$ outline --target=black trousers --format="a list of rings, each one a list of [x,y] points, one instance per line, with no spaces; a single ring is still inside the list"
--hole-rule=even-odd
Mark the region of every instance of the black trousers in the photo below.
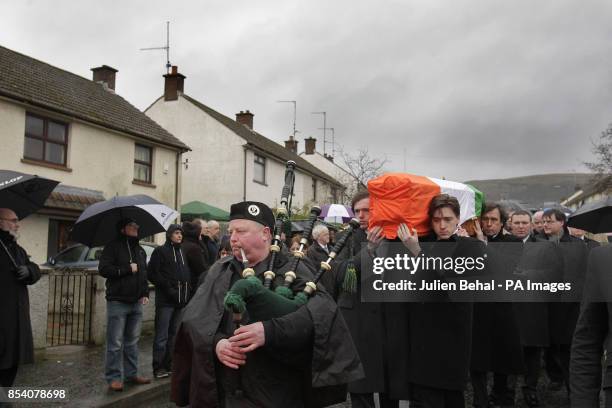
[[[4,369],[0,369],[0,383],[2,387],[12,387],[17,373],[18,368],[18,364],[14,366],[9,368]]]
[[[559,354],[558,347],[552,346],[545,349],[544,352],[545,370],[551,382],[556,382],[560,383],[564,381],[563,371],[560,365],[559,358]]]
[[[487,379],[487,373],[479,371],[471,371],[470,374],[473,391],[473,403],[474,407],[487,407],[489,399]],[[513,404],[514,398],[514,386],[508,386],[508,375],[504,374],[494,373],[493,378],[493,384],[491,394],[499,404]]]
[[[526,368],[526,372],[524,376],[525,382],[525,389],[532,392],[536,392],[537,386],[541,365],[541,361],[542,349],[539,347],[535,347],[525,346],[523,349],[524,357]]]
[[[416,385],[415,385],[412,388],[413,398],[410,402],[410,408],[465,408],[465,401],[463,392],[456,390],[447,390]]]
[[[350,393],[351,403],[351,408],[375,408],[374,393]],[[379,400],[379,404],[380,408],[399,408],[399,401],[390,399],[383,393],[378,393]]]

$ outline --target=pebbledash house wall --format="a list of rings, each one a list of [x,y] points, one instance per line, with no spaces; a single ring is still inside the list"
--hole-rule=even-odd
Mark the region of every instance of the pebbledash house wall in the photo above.
[[[284,184],[285,162],[271,156],[266,152],[257,152],[266,158],[266,168],[265,185],[254,181],[254,167],[255,151],[245,148],[245,140],[179,94],[177,100],[165,101],[163,95],[144,112],[150,117],[190,147],[192,151],[183,154],[183,160],[188,159],[188,169],[182,171],[182,192],[181,201],[185,203],[196,200],[204,202],[228,211],[231,204],[245,200],[260,201],[272,207],[278,207],[282,188]],[[298,169],[296,173],[293,202],[293,208],[299,208],[313,203],[312,177]],[[329,184],[320,179],[317,182],[317,204],[329,203],[331,199],[331,189]]]
[[[47,177],[68,185],[101,191],[107,200],[116,195],[146,194],[171,207],[175,206],[177,151],[146,141],[140,140],[63,116],[38,109],[27,108],[0,98],[0,138],[2,145],[0,152],[1,168]],[[51,168],[22,162],[24,155],[24,143],[26,112],[34,113],[48,118],[65,121],[68,125],[67,170]],[[46,262],[49,217],[41,215],[32,215],[21,222],[21,243],[36,263]],[[135,146],[136,142],[153,147],[152,187],[133,184]],[[156,241],[161,241],[164,237],[157,237]]]

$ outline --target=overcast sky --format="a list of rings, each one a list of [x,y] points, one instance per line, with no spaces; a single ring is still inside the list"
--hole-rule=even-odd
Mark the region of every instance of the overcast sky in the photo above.
[[[364,1],[163,1],[15,1],[3,5],[0,20],[0,44],[90,79],[90,68],[106,64],[118,69],[116,92],[143,110],[162,94],[166,60],[164,51],[138,51],[142,48],[165,45],[165,21],[170,21],[171,62],[186,76],[184,92],[228,116],[246,108],[255,114],[254,129],[280,143],[292,133],[293,106],[275,102],[282,99],[297,100],[297,125],[301,151],[304,137],[315,136],[322,151],[322,117],[312,111],[327,111],[327,126],[335,128],[336,143],[350,153],[366,147],[372,156],[388,158],[387,169],[458,180],[506,177],[543,173],[585,171],[582,161],[591,159],[591,143],[612,120],[612,1],[507,1],[482,0]]]

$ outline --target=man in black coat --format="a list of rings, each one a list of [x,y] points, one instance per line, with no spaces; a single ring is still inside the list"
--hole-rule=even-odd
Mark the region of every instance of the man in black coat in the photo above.
[[[182,308],[187,304],[193,291],[190,269],[182,249],[183,232],[180,225],[174,224],[169,226],[166,235],[166,243],[154,250],[148,265],[148,278],[155,286],[155,333],[153,345],[153,357],[152,361],[154,377],[159,378],[168,377],[171,370],[172,350]]]
[[[17,242],[18,233],[20,228],[17,216],[12,210],[0,207],[0,308],[2,315],[0,319],[0,387],[12,387],[19,365],[33,362],[34,358],[32,333],[29,310],[29,301],[27,285],[32,285],[40,279],[40,269],[35,263],[31,262],[27,253]]]
[[[316,224],[312,230],[312,237],[313,243],[309,248],[306,256],[315,270],[318,271],[320,264],[328,259],[331,248],[329,245],[329,239],[330,237],[328,227],[322,224]],[[337,294],[335,292],[335,272],[336,264],[334,261],[332,266],[333,270],[327,271],[323,276],[320,281],[326,289],[327,292],[335,299]]]
[[[453,295],[442,290],[422,293],[422,302],[407,303],[408,313],[408,342],[402,346],[408,350],[408,359],[398,362],[406,367],[402,368],[395,360],[388,361],[391,366],[390,371],[401,381],[407,383],[411,393],[410,400],[412,406],[419,408],[463,408],[465,404],[463,395],[468,379],[472,338],[472,303],[464,299],[460,302],[454,301]],[[444,194],[433,197],[429,207],[429,214],[433,233],[420,241],[415,229],[413,232],[404,224],[400,225],[398,236],[413,256],[426,257],[477,259],[483,262],[484,246],[482,242],[470,237],[460,237],[455,234],[459,222],[460,208],[457,198]],[[461,275],[453,271],[417,270],[414,276],[423,280],[439,280],[449,282],[461,279],[469,279],[468,274]],[[400,349],[403,344],[396,344],[394,349]]]
[[[481,408],[487,407],[489,403],[495,406],[510,407],[514,405],[514,384],[508,384],[510,374],[518,374],[524,372],[523,357],[519,331],[512,303],[506,302],[478,302],[474,306],[473,336],[471,370],[471,379],[474,390],[474,406]],[[503,229],[507,219],[506,215],[502,207],[497,203],[487,203],[481,217],[481,226],[487,242],[487,270],[498,279],[510,279],[513,267],[518,261],[520,240],[509,234],[504,234]],[[487,372],[494,372],[491,394],[487,396]]]
[[[601,405],[599,396],[602,386],[605,392],[606,407],[612,406],[612,366],[609,360],[610,353],[612,349],[612,274],[610,274],[610,265],[612,265],[612,245],[594,248],[589,254],[588,263],[587,282],[584,299],[574,335],[571,350],[570,373],[571,404],[572,408],[597,408]],[[608,358],[603,358],[606,351]]]
[[[199,223],[193,222],[183,222],[182,226],[183,232],[183,238],[182,247],[191,275],[191,282],[190,286],[194,289],[190,293],[190,298],[195,292],[199,282],[204,280],[204,275],[214,260],[210,261],[208,251],[205,251],[201,245],[201,227]]]
[[[582,290],[584,283],[588,247],[579,239],[571,236],[567,227],[567,217],[563,212],[557,209],[546,209],[543,215],[544,232],[547,240],[555,244],[557,252],[555,256],[562,261],[562,281],[571,283],[572,291],[567,294],[563,293],[559,294],[550,305],[549,313],[551,334],[550,358],[546,362],[548,371],[552,369],[560,372],[562,380],[569,394],[569,367],[571,343],[573,335],[579,315]]]
[[[382,230],[379,226],[368,230],[369,218],[369,191],[360,191],[353,197],[351,205],[354,213],[360,223],[361,228],[353,233],[350,242],[340,256],[343,262],[338,264],[337,271],[331,270],[336,281],[332,291],[337,294],[337,303],[347,324],[358,351],[365,373],[365,378],[350,383],[348,388],[351,396],[352,407],[359,408],[374,408],[374,393],[378,393],[381,408],[391,408],[399,406],[399,399],[403,395],[407,400],[408,394],[396,395],[392,399],[388,396],[391,390],[389,373],[386,367],[386,341],[387,335],[386,322],[390,320],[385,315],[387,306],[379,302],[361,302],[361,279],[357,277],[355,286],[352,290],[343,284],[348,273],[355,273],[360,276],[364,258],[370,258],[383,240]]]
[[[132,219],[124,218],[117,223],[118,237],[104,247],[98,267],[101,276],[106,278],[107,322],[107,336],[105,370],[105,377],[109,385],[109,389],[115,391],[122,391],[124,381],[136,384],[150,384],[150,379],[138,376],[138,345],[141,329],[143,312],[142,306],[148,304],[148,285],[146,273],[146,254],[143,248],[139,245],[138,232],[139,225]]]
[[[538,381],[541,367],[542,350],[548,348],[550,344],[549,311],[548,294],[533,294],[533,302],[518,302],[513,305],[519,330],[525,364],[525,385],[523,389],[523,397],[528,407],[535,407],[539,405],[537,390]],[[562,262],[558,259],[554,244],[534,235],[532,229],[531,213],[521,210],[514,213],[511,218],[512,234],[523,242],[523,250],[516,271],[517,275],[535,282],[552,282],[561,280]]]
[[[234,327],[233,314],[224,309],[224,297],[233,284],[240,279],[245,262],[255,271],[255,276],[262,280],[270,260],[271,231],[275,225],[273,213],[265,204],[249,201],[231,205],[229,229],[233,254],[218,261],[209,270],[204,281],[185,310],[177,336],[173,360],[172,399],[178,406],[211,407],[319,407],[343,401],[346,397],[346,388],[341,386],[363,375],[360,363],[344,322],[333,301],[320,285],[307,304],[284,316],[253,322],[248,319],[249,300],[239,328]],[[297,277],[292,286],[295,293],[301,291],[313,276],[305,265],[301,264],[296,272]],[[289,263],[287,257],[279,253],[275,267],[276,277],[271,287],[282,285]]]

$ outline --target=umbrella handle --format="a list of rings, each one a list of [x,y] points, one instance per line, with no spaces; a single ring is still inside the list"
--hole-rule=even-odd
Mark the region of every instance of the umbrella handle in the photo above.
[[[6,253],[14,267],[15,267],[17,270],[18,266],[15,260],[8,250],[8,249],[2,241],[0,239],[0,243],[2,247]]]

